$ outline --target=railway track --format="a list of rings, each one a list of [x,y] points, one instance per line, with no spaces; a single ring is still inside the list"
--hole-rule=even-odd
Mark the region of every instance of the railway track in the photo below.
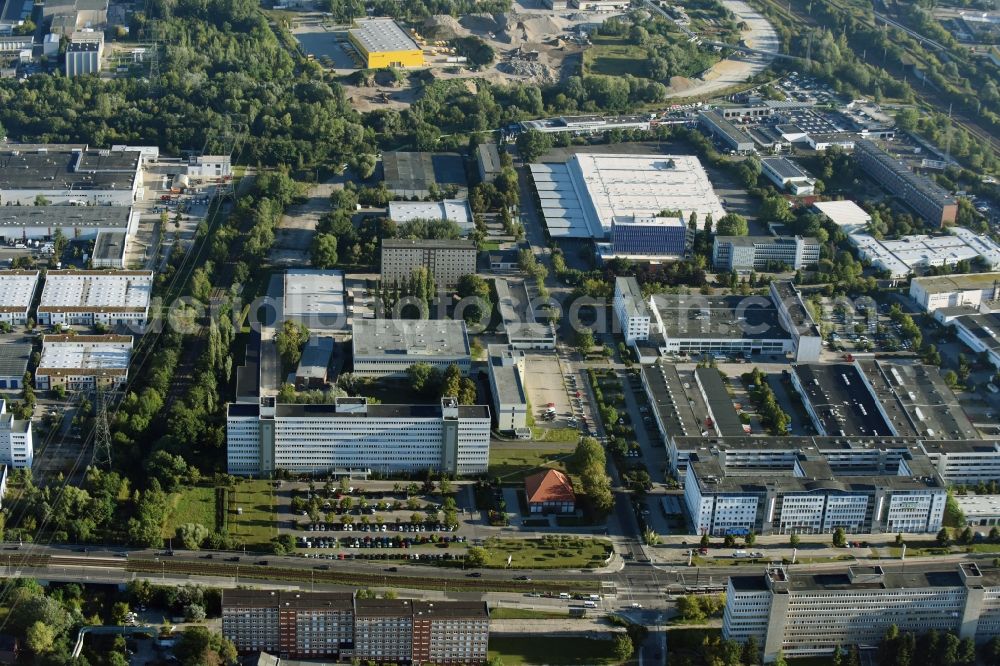
[[[1000,138],[979,125],[977,121],[961,113],[952,113],[951,117],[955,125],[962,127],[971,137],[989,145],[996,151],[1000,152]],[[810,16],[803,15],[792,9],[790,3],[784,4],[776,0],[757,0],[757,2],[770,8],[773,12],[787,21],[815,27],[823,27]],[[914,88],[914,93],[927,107],[944,113],[954,100],[949,98],[950,93],[927,88],[920,89]],[[884,26],[886,22],[880,23],[877,17],[857,14],[858,8],[837,0],[823,0],[828,4],[847,16],[874,29]],[[927,55],[908,46],[903,46],[905,53],[915,60],[925,65],[927,64]],[[887,65],[882,68],[897,77],[904,77],[905,73]],[[893,23],[887,24],[894,29],[899,29],[908,35],[913,31],[900,29]],[[921,36],[922,40],[929,43],[933,41]]]

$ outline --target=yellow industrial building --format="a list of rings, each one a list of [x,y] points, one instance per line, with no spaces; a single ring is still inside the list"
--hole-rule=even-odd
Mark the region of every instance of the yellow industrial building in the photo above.
[[[423,50],[395,21],[389,18],[371,18],[358,20],[355,28],[349,29],[349,39],[364,60],[364,66],[371,69],[394,67],[418,67],[424,65]]]

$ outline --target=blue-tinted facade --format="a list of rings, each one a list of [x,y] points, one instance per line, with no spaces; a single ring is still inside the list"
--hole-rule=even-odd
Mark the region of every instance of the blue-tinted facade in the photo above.
[[[688,230],[681,220],[665,222],[622,222],[615,220],[612,225],[611,232],[612,249],[615,254],[628,255],[641,255],[658,256],[663,255],[684,256],[688,245]]]

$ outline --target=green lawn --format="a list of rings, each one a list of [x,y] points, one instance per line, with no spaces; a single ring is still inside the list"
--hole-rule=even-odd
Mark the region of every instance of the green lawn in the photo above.
[[[507,566],[507,557],[511,557],[511,568],[531,568],[544,569],[598,567],[604,565],[604,561],[611,546],[607,540],[566,536],[544,539],[486,539],[485,546],[487,553],[486,567],[503,568]]]
[[[271,482],[266,480],[246,480],[238,481],[230,493],[230,510],[228,516],[230,533],[243,539],[248,546],[267,544],[273,538],[277,536],[275,498]],[[238,515],[237,508],[242,509],[242,515]]]
[[[630,74],[640,77],[644,76],[646,53],[642,47],[625,43],[625,38],[613,36],[598,36],[593,37],[593,45],[584,52],[585,71],[590,74],[598,75],[619,76]]]
[[[556,612],[527,609],[499,607],[490,609],[490,619],[565,619],[569,617],[568,612]]]
[[[543,468],[554,468],[566,472],[565,461],[572,456],[575,449],[575,443],[561,446],[555,445],[547,445],[529,449],[522,446],[512,447],[506,447],[502,444],[491,446],[488,475],[498,477],[505,483],[520,483],[525,476]]]
[[[167,539],[176,536],[176,530],[179,525],[187,523],[195,523],[202,524],[211,531],[215,531],[216,527],[215,514],[215,490],[213,486],[197,486],[187,488],[171,493],[168,498],[168,508],[162,531],[162,536]]]
[[[540,635],[529,637],[525,636],[496,638],[491,638],[489,642],[489,658],[499,657],[505,666],[536,665],[552,666],[559,665],[602,666],[618,664],[614,656],[614,641],[585,638]]]

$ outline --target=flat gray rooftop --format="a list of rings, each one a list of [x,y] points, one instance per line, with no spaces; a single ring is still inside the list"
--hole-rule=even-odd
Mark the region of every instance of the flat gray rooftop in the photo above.
[[[700,442],[706,441],[699,434],[705,429],[704,420],[709,414],[708,409],[700,394],[691,381],[685,381],[681,378],[675,364],[657,363],[652,365],[642,365],[641,369],[651,402],[661,423],[669,436]]]
[[[708,407],[714,420],[715,425],[722,436],[740,436],[745,432],[719,371],[714,368],[698,368],[694,371],[696,380],[707,399]]]
[[[499,402],[503,404],[527,404],[527,398],[520,372],[514,363],[503,364],[504,358],[524,353],[519,351],[510,349],[505,345],[489,345],[489,360],[496,387]]]
[[[125,231],[128,227],[133,208],[124,206],[0,206],[0,234],[10,232],[9,228],[36,227],[69,229],[78,228],[118,228]]]
[[[22,378],[27,369],[32,351],[32,345],[29,343],[8,343],[0,344],[0,376]]]
[[[879,411],[879,407],[866,385],[863,377],[853,364],[798,364],[792,368],[805,392],[804,397],[812,406],[828,435],[892,435],[892,430]]]
[[[663,335],[669,339],[710,339],[785,340],[791,337],[781,324],[775,307],[768,299],[761,297],[720,296],[658,294],[653,296],[653,304],[659,313],[663,326]]]
[[[361,319],[354,322],[352,343],[355,358],[373,358],[384,357],[388,360],[400,357],[413,357],[413,362],[418,362],[422,357],[432,361],[435,357],[469,356],[470,350],[465,322],[461,320],[415,320]]]
[[[125,232],[109,232],[105,231],[98,234],[97,238],[94,245],[93,256],[93,260],[123,260],[126,249],[126,241],[127,237]]]
[[[137,151],[119,151],[101,150],[67,151],[61,150],[29,152],[9,149],[0,152],[0,189],[11,190],[54,190],[63,189],[87,191],[104,189],[113,190],[131,190],[139,169],[141,154]]]
[[[955,395],[939,375],[937,368],[903,360],[897,361],[866,359],[858,363],[876,394],[876,399],[885,411],[897,434],[908,436],[944,437],[955,439],[975,439],[979,433],[961,407]]]

